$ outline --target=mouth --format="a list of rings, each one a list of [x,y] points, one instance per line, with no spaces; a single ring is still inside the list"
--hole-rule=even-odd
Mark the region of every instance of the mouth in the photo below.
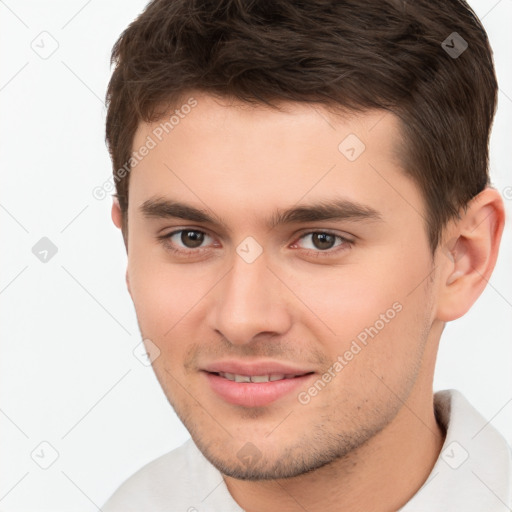
[[[230,404],[248,407],[262,407],[290,395],[299,388],[306,385],[316,372],[294,373],[279,373],[243,374],[220,371],[203,371],[211,390],[224,401]]]

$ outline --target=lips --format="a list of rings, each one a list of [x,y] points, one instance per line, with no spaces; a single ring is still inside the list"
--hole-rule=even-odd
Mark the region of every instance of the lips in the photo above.
[[[203,370],[211,390],[228,403],[248,407],[265,406],[289,394],[300,386],[305,384],[315,373],[311,370],[306,368],[296,367],[278,362],[269,361],[245,363],[234,361],[223,361],[206,366]]]

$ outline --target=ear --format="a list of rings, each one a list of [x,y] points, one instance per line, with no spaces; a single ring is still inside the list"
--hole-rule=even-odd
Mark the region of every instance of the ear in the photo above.
[[[488,282],[496,263],[505,218],[503,201],[499,193],[494,189],[488,187],[472,199],[468,205],[466,212],[461,213],[461,217],[451,225],[444,238],[449,240],[443,243],[438,254],[440,270],[439,291],[436,314],[437,318],[444,322],[454,320],[464,315],[470,308],[481,294]]]
[[[114,194],[113,198],[113,202],[111,212],[111,216],[112,220],[116,227],[120,229],[122,233],[126,251],[128,252],[127,227],[127,222],[122,213],[118,199]],[[127,214],[125,212],[125,217]]]
[[[131,297],[131,292],[130,285],[128,269],[126,271],[125,277],[127,289]]]
[[[116,227],[123,231],[123,217],[119,203],[118,197],[113,196],[113,202],[112,206],[111,213],[112,220]],[[131,294],[130,286],[128,268],[126,271],[125,278],[128,291]],[[127,247],[127,241],[123,232],[123,237],[125,244],[126,249]]]
[[[116,227],[120,229],[122,228],[122,214],[118,198],[115,196],[113,196],[113,201],[112,205],[111,214],[112,220]]]

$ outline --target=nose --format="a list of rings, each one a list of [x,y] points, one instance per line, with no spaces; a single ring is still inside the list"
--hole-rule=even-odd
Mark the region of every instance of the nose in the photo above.
[[[209,313],[210,327],[219,333],[232,344],[243,345],[251,342],[259,335],[282,335],[290,329],[292,322],[289,300],[279,281],[268,267],[266,259],[262,256],[252,263],[248,263],[235,254],[232,268],[219,283],[215,288]]]

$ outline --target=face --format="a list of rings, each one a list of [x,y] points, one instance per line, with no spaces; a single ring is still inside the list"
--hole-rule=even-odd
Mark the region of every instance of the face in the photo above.
[[[286,104],[281,111],[218,100],[195,93],[194,104],[166,134],[158,124],[141,124],[134,140],[134,149],[152,145],[146,156],[131,170],[128,217],[128,281],[142,335],[155,358],[152,365],[167,398],[205,456],[226,475],[252,480],[296,476],[348,454],[379,433],[394,419],[421,376],[425,349],[433,319],[432,259],[424,223],[425,207],[419,189],[402,171],[396,150],[401,133],[395,116],[374,111],[350,117],[333,116],[317,105]]]

